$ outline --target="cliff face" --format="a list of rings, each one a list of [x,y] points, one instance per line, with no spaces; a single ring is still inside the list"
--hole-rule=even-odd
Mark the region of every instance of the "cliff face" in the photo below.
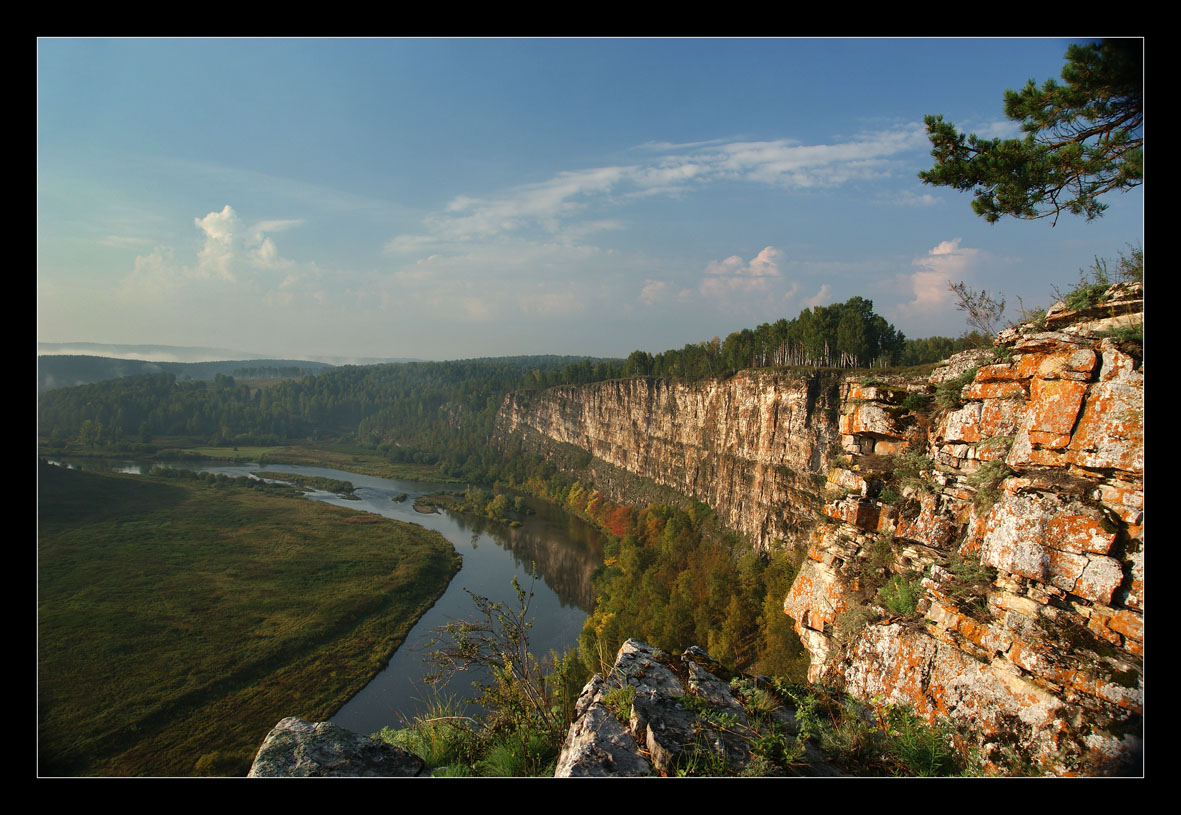
[[[502,445],[560,457],[563,444],[591,454],[596,472],[596,487],[619,501],[634,497],[642,479],[709,504],[728,526],[745,534],[760,548],[792,537],[819,517],[818,485],[833,455],[839,452],[840,380],[832,376],[747,371],[723,382],[684,384],[646,378],[555,388],[536,394],[513,394],[507,397],[498,418],[497,433]]]
[[[785,544],[808,552],[784,605],[811,657],[810,678],[828,681],[863,699],[906,704],[928,718],[948,717],[975,734],[986,763],[1025,762],[1029,771],[1058,774],[1138,771],[1143,675],[1143,376],[1136,347],[1103,337],[1103,330],[1143,319],[1140,286],[1121,283],[1088,312],[1049,311],[1046,327],[1003,331],[993,349],[958,356],[924,382],[872,381],[749,371],[725,381],[688,385],[636,379],[507,398],[498,427],[502,443],[554,455],[573,446],[608,466],[596,471],[596,486],[621,501],[643,478],[708,503],[727,524],[763,547]]]

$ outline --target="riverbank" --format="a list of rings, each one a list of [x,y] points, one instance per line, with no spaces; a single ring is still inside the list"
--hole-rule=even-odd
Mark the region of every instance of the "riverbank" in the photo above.
[[[260,740],[279,718],[293,714],[313,720],[327,719],[367,684],[445,589],[460,565],[451,543],[436,533],[411,525],[301,498],[272,495],[229,479],[147,478],[39,466],[38,617],[39,653],[39,773],[43,775],[176,775],[245,773]]]
[[[108,447],[82,447],[74,443],[59,445],[39,444],[39,456],[50,458],[83,459],[131,459],[151,465],[190,467],[203,462],[224,462],[234,464],[258,463],[267,465],[284,464],[325,467],[383,478],[440,483],[463,483],[462,480],[442,474],[436,465],[392,462],[374,450],[342,441],[310,441],[272,446],[207,446],[187,438],[169,438],[152,445],[129,445],[127,450]]]

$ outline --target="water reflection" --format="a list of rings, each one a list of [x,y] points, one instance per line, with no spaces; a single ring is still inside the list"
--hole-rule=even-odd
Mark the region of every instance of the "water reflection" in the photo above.
[[[489,537],[510,554],[517,568],[528,570],[533,567],[557,594],[563,605],[574,605],[588,612],[593,609],[595,596],[591,580],[594,569],[601,560],[601,534],[590,526],[535,499],[526,499],[535,514],[527,517],[521,527],[510,527],[490,519],[452,514],[452,519],[459,529],[471,531],[471,547],[477,548],[481,537]],[[586,554],[589,550],[597,553],[599,560],[588,561]],[[555,539],[566,541],[569,545],[554,545]]]

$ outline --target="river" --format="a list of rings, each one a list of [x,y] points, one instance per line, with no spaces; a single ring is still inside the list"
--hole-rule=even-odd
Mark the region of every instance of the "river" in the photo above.
[[[414,498],[427,493],[462,488],[457,485],[387,479],[328,468],[285,464],[266,465],[201,465],[196,469],[235,476],[268,470],[347,480],[354,484],[357,501],[318,491],[309,493],[310,498],[421,525],[441,533],[463,557],[462,567],[438,601],[416,624],[384,670],[338,711],[331,721],[355,732],[370,735],[385,726],[395,726],[425,710],[435,694],[461,702],[471,694],[471,677],[461,675],[447,687],[432,689],[421,678],[432,669],[426,649],[437,630],[449,622],[472,618],[475,610],[466,590],[515,607],[517,598],[510,582],[515,575],[522,587],[534,591],[529,611],[534,620],[530,638],[531,650],[537,657],[574,648],[584,622],[593,606],[592,572],[603,562],[603,536],[595,528],[549,504],[527,496],[532,513],[518,528],[455,513],[422,514],[413,509]],[[125,462],[104,468],[140,473],[139,466]],[[408,498],[398,503],[391,499],[402,492]],[[83,463],[84,468],[96,468],[93,463]],[[539,577],[530,577],[534,567]]]

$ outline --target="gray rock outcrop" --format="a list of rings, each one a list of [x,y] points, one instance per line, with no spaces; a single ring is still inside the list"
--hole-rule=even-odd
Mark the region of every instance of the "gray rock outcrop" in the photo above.
[[[403,777],[420,775],[425,767],[423,760],[412,753],[387,743],[359,735],[329,722],[311,723],[295,717],[289,717],[280,721],[269,733],[258,751],[247,777]]]
[[[678,664],[667,653],[634,639],[624,643],[608,676],[596,674],[584,688],[576,707],[576,719],[570,728],[558,760],[555,777],[679,775],[739,775],[752,767],[757,736],[745,709],[727,682],[712,673],[721,667],[698,647],[684,652]],[[819,751],[809,744],[800,759],[780,774],[807,776],[841,774]],[[763,725],[795,735],[793,712],[782,708],[768,712]]]

